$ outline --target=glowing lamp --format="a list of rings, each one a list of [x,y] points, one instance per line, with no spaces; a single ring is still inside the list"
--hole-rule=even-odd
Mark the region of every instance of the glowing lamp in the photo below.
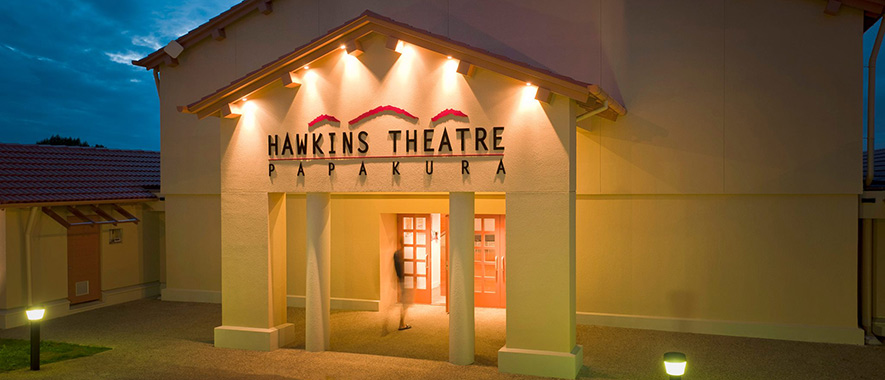
[[[37,306],[32,306],[26,310],[27,317],[30,322],[30,366],[31,370],[39,370],[40,342],[40,324],[45,314],[45,308]]]
[[[684,374],[687,362],[685,354],[680,352],[669,352],[665,353],[663,358],[664,362],[665,370],[670,377],[671,380],[675,380],[680,379]]]
[[[302,68],[305,70],[309,70],[309,65],[306,65]]]
[[[26,309],[26,313],[28,320],[33,321],[38,321],[44,318],[45,310],[44,308],[35,307],[27,310]]]

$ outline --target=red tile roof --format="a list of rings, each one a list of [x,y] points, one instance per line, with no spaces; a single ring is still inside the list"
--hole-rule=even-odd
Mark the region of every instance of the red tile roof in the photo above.
[[[0,144],[0,205],[57,203],[149,199],[157,198],[154,192],[160,190],[160,153],[149,151],[41,145]]]

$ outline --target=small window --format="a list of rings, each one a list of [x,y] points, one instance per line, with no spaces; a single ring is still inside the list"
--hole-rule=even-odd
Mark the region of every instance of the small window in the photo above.
[[[115,229],[109,229],[109,244],[115,244],[122,243],[122,229],[118,228],[113,228]]]

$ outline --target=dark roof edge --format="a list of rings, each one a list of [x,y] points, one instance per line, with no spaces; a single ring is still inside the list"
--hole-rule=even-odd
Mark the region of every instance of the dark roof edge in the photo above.
[[[5,146],[33,147],[44,148],[76,149],[85,150],[98,150],[110,152],[126,152],[151,153],[160,154],[159,151],[148,150],[128,149],[114,149],[102,147],[95,147],[73,146],[61,145],[39,144],[6,143],[0,143],[0,147]]]
[[[240,3],[235,5],[180,37],[174,40],[183,46],[185,49],[200,42],[205,39],[210,37],[215,30],[223,28],[241,19],[253,11],[258,10],[260,4],[269,4],[273,0],[245,0]],[[140,66],[149,70],[155,68],[165,61],[165,57],[169,56],[164,50],[165,46],[140,59],[131,61],[133,65]]]

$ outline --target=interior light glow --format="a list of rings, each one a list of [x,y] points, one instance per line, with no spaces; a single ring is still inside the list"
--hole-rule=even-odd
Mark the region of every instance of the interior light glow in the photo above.
[[[526,86],[532,86],[532,83],[530,82],[526,82]]]
[[[447,59],[449,60],[452,60],[453,58],[453,57],[449,55],[448,57],[447,55]]]
[[[669,352],[664,355],[664,360],[665,370],[669,376],[674,377],[679,377],[683,376],[685,371],[687,362],[685,354],[678,352]]]
[[[404,49],[405,45],[405,43],[401,40],[399,40],[396,45],[395,50],[395,52],[400,53],[402,53]]]
[[[37,320],[41,320],[44,316],[45,312],[45,308],[34,308],[26,310],[27,319],[33,321]]]
[[[341,50],[346,50],[346,46],[345,44],[341,44],[340,47]]]
[[[242,99],[241,97],[241,101],[246,102],[248,101],[247,97],[243,97]]]
[[[309,66],[307,65],[306,64],[303,68],[305,69],[303,70],[309,70]]]

